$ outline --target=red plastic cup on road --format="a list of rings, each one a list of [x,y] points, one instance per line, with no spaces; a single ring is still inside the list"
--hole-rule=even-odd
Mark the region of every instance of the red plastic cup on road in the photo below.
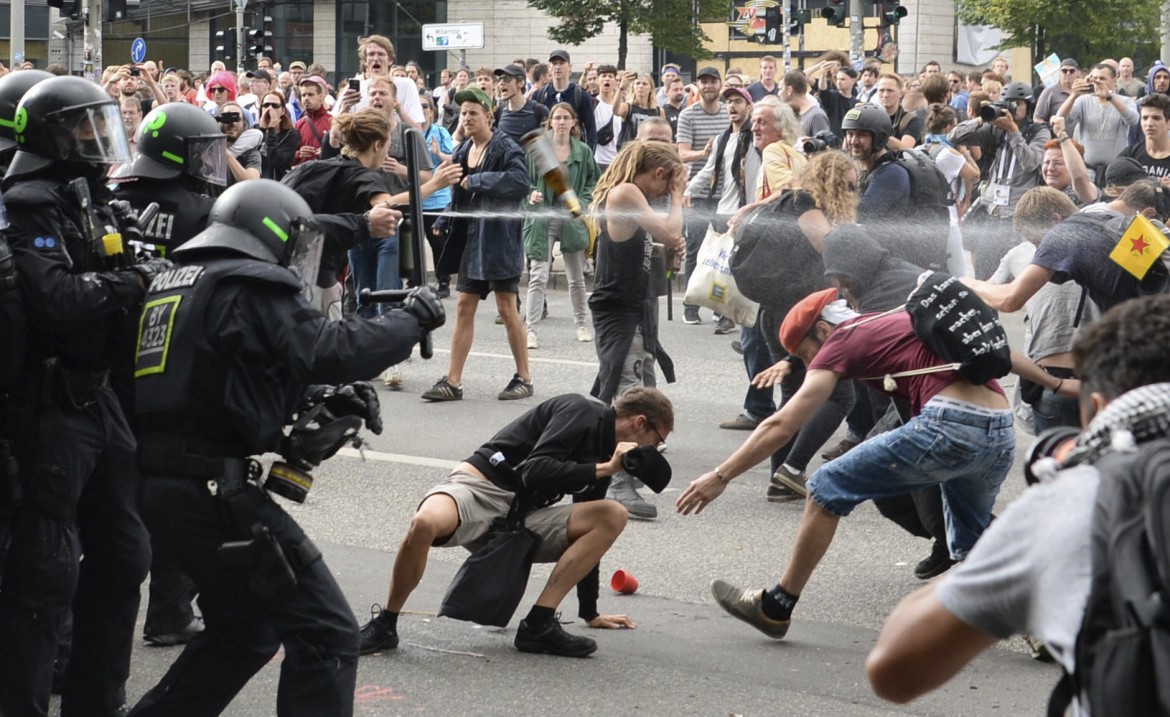
[[[633,594],[638,588],[639,582],[633,575],[626,571],[617,569],[611,578],[611,589],[618,593],[627,594]]]

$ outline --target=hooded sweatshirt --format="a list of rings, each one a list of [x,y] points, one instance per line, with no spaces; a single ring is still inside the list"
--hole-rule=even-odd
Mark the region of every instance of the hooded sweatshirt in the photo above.
[[[1155,93],[1154,86],[1154,78],[1159,73],[1164,73],[1170,75],[1170,69],[1159,60],[1154,63],[1148,74],[1146,83],[1145,96]],[[1140,121],[1129,128],[1127,136],[1128,144],[1133,145],[1145,140]],[[1140,108],[1143,100],[1138,99],[1137,104],[1140,117]]]
[[[823,255],[826,276],[837,275],[848,277],[856,289],[855,299],[860,303],[856,310],[862,313],[885,311],[905,304],[910,294],[916,286],[918,277],[924,270],[906,261],[894,257],[862,226],[843,225],[836,228],[827,235],[824,242]]]

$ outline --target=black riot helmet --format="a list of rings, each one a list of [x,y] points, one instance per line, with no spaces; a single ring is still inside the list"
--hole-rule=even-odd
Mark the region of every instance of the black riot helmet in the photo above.
[[[891,120],[885,109],[876,104],[857,104],[844,115],[841,125],[843,131],[867,131],[873,133],[873,151],[876,153],[886,149],[888,140],[892,133],[893,129]]]
[[[227,173],[226,153],[227,141],[214,118],[199,107],[183,102],[175,102],[159,106],[144,117],[138,129],[135,160],[118,173],[119,177],[170,180],[186,175],[198,181],[221,186],[226,185]]]
[[[64,170],[63,174],[98,179],[106,173],[110,164],[130,161],[130,150],[117,101],[96,84],[80,77],[56,76],[35,84],[21,99],[14,117],[13,128],[17,150],[6,176],[6,181],[54,167]]]
[[[0,152],[16,149],[14,129],[16,111],[19,103],[28,90],[41,81],[53,78],[55,75],[42,70],[11,71],[0,79]]]
[[[292,189],[272,180],[257,179],[237,183],[227,189],[215,202],[209,215],[208,228],[173,252],[176,257],[183,258],[190,253],[213,249],[226,250],[266,262],[288,267],[301,263],[301,258],[307,256],[319,259],[321,236],[312,221],[312,210],[306,201]],[[308,267],[317,268],[314,259],[301,264],[302,270]],[[308,283],[317,278],[301,272],[301,278]]]

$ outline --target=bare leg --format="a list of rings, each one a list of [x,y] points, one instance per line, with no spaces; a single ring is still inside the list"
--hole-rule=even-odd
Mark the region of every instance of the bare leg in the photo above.
[[[390,612],[399,613],[410,595],[420,582],[425,569],[428,553],[435,539],[452,534],[459,525],[458,510],[454,499],[445,494],[434,494],[424,501],[412,519],[408,531],[401,544],[395,558],[385,609]]]
[[[496,302],[499,313],[503,319],[510,349],[516,364],[516,372],[523,379],[528,382],[532,380],[528,362],[527,333],[516,306],[517,294],[505,292],[495,292]],[[454,361],[454,342],[452,352],[452,361]]]
[[[478,294],[458,292],[456,302],[456,317],[452,335],[452,340],[447,377],[450,384],[454,386],[462,386],[462,372],[473,341],[474,333],[474,320],[477,308],[481,300]]]
[[[612,545],[625,527],[628,517],[627,511],[615,501],[603,500],[575,504],[568,520],[568,531],[569,547],[556,563],[545,587],[535,603],[539,607],[554,608],[561,603],[571,589],[597,565],[604,554]]]
[[[812,499],[808,498],[788,564],[779,582],[784,590],[793,595],[800,595],[816,567],[827,551],[833,539],[840,518],[825,511]]]

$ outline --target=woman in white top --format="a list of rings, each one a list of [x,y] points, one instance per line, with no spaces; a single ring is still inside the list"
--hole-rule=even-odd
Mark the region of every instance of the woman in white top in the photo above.
[[[957,112],[948,105],[937,103],[931,105],[925,124],[927,135],[922,148],[934,159],[936,165],[950,184],[955,203],[949,208],[950,218],[950,231],[948,236],[947,271],[956,277],[968,275],[968,265],[963,248],[960,226],[960,218],[970,204],[973,185],[979,180],[980,172],[967,147],[957,146],[947,139],[947,133],[957,125]]]

